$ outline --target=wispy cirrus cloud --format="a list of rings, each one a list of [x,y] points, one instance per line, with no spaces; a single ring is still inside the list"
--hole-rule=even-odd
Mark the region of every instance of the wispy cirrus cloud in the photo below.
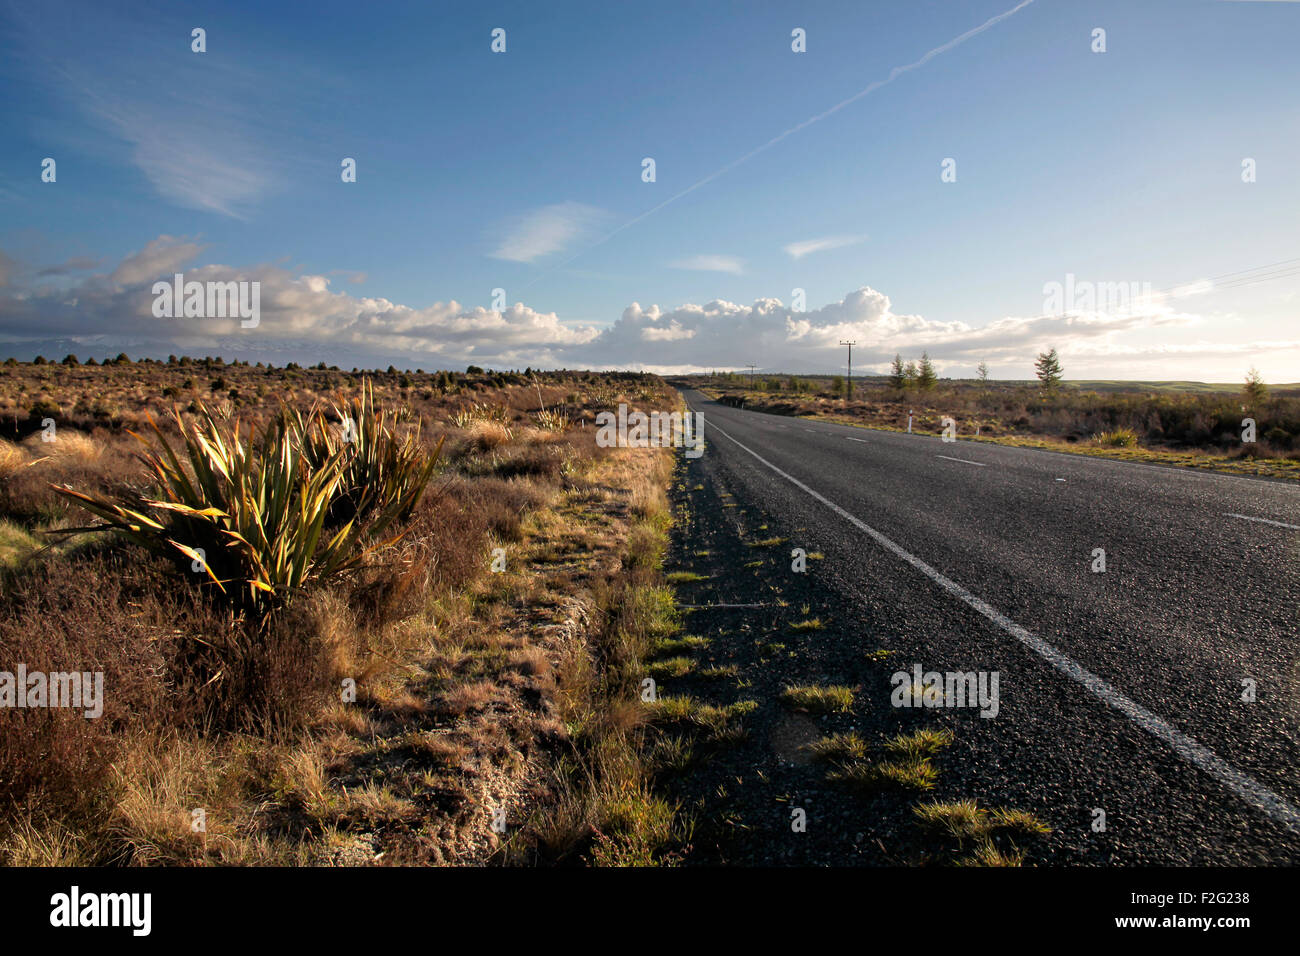
[[[162,10],[118,8],[75,0],[17,9],[15,54],[27,65],[27,75],[38,78],[84,119],[89,130],[62,123],[75,149],[91,141],[102,158],[136,167],[157,194],[174,205],[243,220],[252,218],[259,203],[284,183],[298,179],[303,168],[320,166],[319,149],[307,141],[318,137],[321,102],[337,91],[337,83],[308,64],[294,63],[291,52],[276,48],[274,59],[253,40],[200,53],[190,50],[191,17]],[[284,83],[282,76],[310,77],[310,82]]]
[[[547,255],[561,251],[585,234],[605,217],[604,212],[596,207],[576,202],[566,202],[544,206],[520,217],[507,227],[507,233],[491,256],[499,259],[529,263]]]
[[[744,273],[744,261],[738,257],[726,255],[709,255],[705,254],[674,261],[668,264],[670,268],[695,271],[719,272],[739,275]]]
[[[862,242],[868,237],[864,235],[841,235],[818,238],[795,242],[786,245],[782,248],[788,255],[797,260],[811,254],[852,245]]]

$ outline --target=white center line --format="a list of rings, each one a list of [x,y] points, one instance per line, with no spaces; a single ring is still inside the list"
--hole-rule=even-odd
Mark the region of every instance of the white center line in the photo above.
[[[1123,714],[1137,726],[1166,744],[1181,758],[1213,777],[1247,803],[1294,831],[1300,832],[1300,809],[1228,763],[1206,747],[1134,701],[1117,689],[1008,617],[815,490],[781,469],[715,425],[714,429],[769,468],[864,532],[878,544],[915,568],[1043,658],[1059,672],[1080,684],[1090,693],[1111,708]]]
[[[869,441],[861,439],[845,436],[846,440],[858,442],[863,443],[870,443]]]
[[[1232,517],[1248,521],[1261,523],[1289,529],[1300,530],[1300,525],[1289,524],[1262,518],[1233,513],[1225,513],[1226,516]]]
[[[987,464],[985,463],[981,463],[953,457],[942,455],[937,455],[936,457],[983,467]]]

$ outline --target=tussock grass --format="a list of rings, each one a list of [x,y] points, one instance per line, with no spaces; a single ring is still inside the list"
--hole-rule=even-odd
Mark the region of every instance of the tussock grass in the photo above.
[[[802,632],[807,631],[822,630],[825,626],[820,618],[811,618],[789,624],[789,630],[793,632]]]
[[[739,673],[737,665],[717,665],[702,669],[698,672],[698,676],[707,680],[720,680],[734,677]]]
[[[870,792],[886,789],[896,789],[922,791],[933,789],[937,782],[938,772],[929,758],[905,758],[879,762],[859,761],[844,765],[828,773],[827,780],[832,783],[844,785],[856,790]]]
[[[961,840],[983,840],[999,833],[1006,833],[1024,836],[1040,836],[1050,834],[1052,830],[1027,811],[1000,809],[988,810],[978,806],[975,800],[968,799],[952,802],[931,802],[913,807],[914,812],[922,824],[933,829],[942,829]]]
[[[953,743],[954,737],[951,731],[945,728],[936,729],[930,728],[921,728],[909,734],[899,734],[887,741],[884,746],[885,750],[892,755],[907,758],[916,758],[932,756]]]
[[[666,581],[670,584],[692,583],[709,580],[708,576],[689,571],[670,572],[666,577]]]
[[[670,637],[660,638],[654,641],[648,653],[649,657],[657,657],[678,655],[692,651],[702,650],[708,647],[710,639],[692,634],[680,637]]]
[[[815,759],[834,762],[845,762],[865,760],[869,752],[869,745],[860,735],[854,732],[836,734],[826,737],[807,746]]]
[[[1139,444],[1139,436],[1132,428],[1118,428],[1096,434],[1093,438],[1094,443],[1102,447],[1119,448],[1136,448]]]
[[[781,694],[781,700],[793,709],[816,713],[848,713],[852,711],[854,689],[846,686],[838,685],[819,686],[815,685],[792,685],[784,688]]]
[[[842,733],[829,736],[808,746],[814,758],[834,765],[827,775],[827,781],[865,792],[872,792],[889,789],[920,791],[930,790],[937,784],[938,772],[931,758],[953,741],[952,734],[946,730],[921,729],[909,734],[899,734],[880,745],[881,759],[874,758],[872,745],[857,733]]]
[[[691,673],[697,667],[697,662],[691,658],[678,656],[655,661],[647,665],[646,669],[649,674],[657,679],[661,679],[666,677],[679,678]]]
[[[982,841],[971,854],[956,861],[954,865],[964,867],[1021,867],[1024,859],[1024,851],[1014,847],[1009,850],[1002,850],[991,841]]]

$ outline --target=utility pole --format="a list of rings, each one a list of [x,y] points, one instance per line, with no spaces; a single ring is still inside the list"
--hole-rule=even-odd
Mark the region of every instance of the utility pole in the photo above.
[[[851,357],[853,345],[858,344],[854,341],[848,342],[841,340],[840,345],[848,346],[848,372],[846,394],[846,404],[851,401],[852,393],[852,366]]]
[[[750,369],[750,386],[752,390],[754,387],[754,373],[756,366],[750,363],[747,367]]]

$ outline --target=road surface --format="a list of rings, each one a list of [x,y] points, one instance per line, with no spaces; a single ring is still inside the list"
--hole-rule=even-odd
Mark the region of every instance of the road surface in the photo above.
[[[961,774],[979,792],[1050,810],[1051,822],[1085,860],[1090,842],[1106,841],[1110,862],[1188,864],[1292,864],[1300,862],[1300,613],[1300,485],[843,426],[727,408],[690,389],[682,392],[691,408],[704,414],[705,455],[699,466],[722,476],[739,497],[776,516],[825,558],[818,577],[853,605],[858,621],[837,628],[837,641],[887,631],[898,650],[899,670],[999,672],[998,716],[966,722]],[[883,685],[871,694],[884,707],[892,688]],[[1095,572],[1099,548],[1105,551],[1105,572]]]

